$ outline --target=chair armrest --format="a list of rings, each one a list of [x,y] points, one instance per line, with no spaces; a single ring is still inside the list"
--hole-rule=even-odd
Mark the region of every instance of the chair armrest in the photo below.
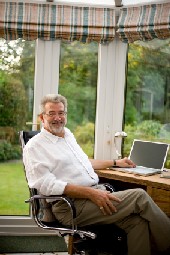
[[[103,185],[107,188],[105,189],[111,192],[114,192],[115,190],[115,189],[111,184],[107,183],[103,183]]]
[[[73,219],[76,218],[76,210],[74,204],[71,199],[65,196],[55,195],[48,196],[42,195],[35,195],[31,196],[28,200],[25,200],[26,203],[30,203],[31,201],[31,203],[35,200],[46,199],[44,200],[49,199],[51,199],[57,201],[65,201],[68,205],[69,206],[72,213],[72,214]]]
[[[32,212],[34,219],[39,226],[44,228],[47,229],[52,229],[57,230],[59,225],[61,225],[57,220],[57,219],[54,221],[58,222],[57,227],[50,227],[44,224],[43,222],[44,221],[40,219],[38,215],[39,215],[40,205],[41,200],[52,199],[52,201],[62,201],[66,202],[70,210],[72,217],[72,223],[71,221],[72,230],[76,229],[76,227],[74,223],[74,219],[76,216],[76,211],[73,203],[70,198],[69,198],[65,196],[54,195],[48,196],[43,195],[39,194],[36,194],[36,189],[30,189],[30,192],[32,195],[29,199],[24,202],[29,203],[31,203],[32,207]],[[47,203],[47,206],[49,203],[50,212],[51,210],[50,206],[51,207],[50,203],[45,202]],[[52,214],[52,213],[53,212],[49,213]],[[67,231],[69,229],[68,227]],[[63,229],[63,226],[62,227]]]
[[[57,231],[58,235],[61,236],[68,235],[73,235],[77,234],[82,238],[88,237],[92,239],[94,239],[96,238],[96,234],[89,231],[81,230],[82,229],[77,229],[77,227],[74,223],[74,219],[76,216],[76,210],[74,204],[71,199],[65,196],[54,195],[48,196],[37,194],[39,195],[35,195],[31,196],[28,200],[25,200],[26,203],[31,203],[32,205],[32,211],[34,219],[38,226],[44,229],[48,230],[52,230]],[[45,225],[37,216],[38,215],[37,200],[41,200],[39,199],[52,199],[58,201],[65,201],[68,205],[70,209],[72,216],[72,224],[71,229],[69,226],[67,227],[60,224],[56,224],[58,225],[57,227],[53,227]]]

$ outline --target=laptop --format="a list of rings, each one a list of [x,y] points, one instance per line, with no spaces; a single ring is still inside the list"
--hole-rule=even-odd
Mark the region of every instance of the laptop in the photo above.
[[[146,176],[161,173],[163,170],[167,155],[169,149],[169,145],[165,143],[146,141],[145,141],[134,139],[131,149],[129,157],[136,165],[136,168],[124,168],[118,169],[124,172],[127,172],[139,175],[143,175]]]

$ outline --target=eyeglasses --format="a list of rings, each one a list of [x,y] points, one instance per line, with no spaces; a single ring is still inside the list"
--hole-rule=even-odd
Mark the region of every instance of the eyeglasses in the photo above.
[[[42,113],[50,117],[55,117],[56,116],[63,117],[68,113],[64,111],[61,111],[57,113],[56,112],[44,113]]]

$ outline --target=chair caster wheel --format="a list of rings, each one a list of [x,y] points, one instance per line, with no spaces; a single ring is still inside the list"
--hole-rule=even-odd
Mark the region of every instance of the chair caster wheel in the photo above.
[[[72,255],[85,255],[87,254],[83,251],[78,252],[80,253],[75,253]]]

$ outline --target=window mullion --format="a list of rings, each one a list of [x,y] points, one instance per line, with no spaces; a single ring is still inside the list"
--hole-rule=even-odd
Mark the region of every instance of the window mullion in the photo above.
[[[123,43],[116,39],[107,45],[100,45],[99,49],[98,84],[97,104],[96,113],[96,120],[95,143],[95,158],[101,159],[105,159],[116,158],[116,154],[114,144],[114,135],[116,131],[121,131],[122,129],[124,102],[125,75],[126,58],[127,50],[127,44]],[[118,145],[120,148],[121,144]]]
[[[36,57],[35,62],[35,75],[34,104],[33,123],[37,123],[37,117],[39,113],[39,109],[40,101],[43,96],[47,94],[54,93],[58,93],[59,79],[59,69],[60,47],[60,42],[59,40],[55,41],[43,41],[39,39],[37,41]],[[33,129],[36,129],[36,126],[33,126]]]

